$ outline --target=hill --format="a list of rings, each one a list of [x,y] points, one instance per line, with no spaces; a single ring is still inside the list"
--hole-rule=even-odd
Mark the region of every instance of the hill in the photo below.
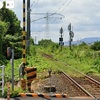
[[[87,37],[89,38],[84,38],[80,40],[77,41],[73,41],[72,44],[82,44],[80,43],[85,42],[87,44],[92,44],[97,41],[100,41],[100,37]],[[67,41],[64,42],[65,45],[69,45],[69,42]]]

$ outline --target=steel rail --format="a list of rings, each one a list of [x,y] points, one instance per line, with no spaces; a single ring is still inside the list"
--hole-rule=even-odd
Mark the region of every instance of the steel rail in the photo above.
[[[100,82],[99,82],[96,80],[85,74],[81,72],[74,68],[73,69],[75,70],[86,77],[87,78],[100,86]]]
[[[90,80],[94,82],[94,83],[99,85],[100,87],[100,82],[87,75],[74,68],[70,66],[69,67],[83,75]],[[65,62],[61,62],[64,63],[66,66],[66,63]],[[67,64],[67,66],[68,66],[68,65]]]
[[[69,79],[79,88],[86,94],[92,98],[95,99],[95,97],[86,90],[79,84],[69,76],[65,73],[66,72],[61,71],[63,74],[64,75]]]
[[[67,64],[66,63],[61,61],[57,59],[55,59],[58,63],[58,61],[64,63],[65,65],[66,66],[68,66],[74,70],[85,76],[87,78],[92,81],[96,84],[98,84],[98,86],[100,86],[100,82],[87,75],[74,68],[68,65],[66,65]]]

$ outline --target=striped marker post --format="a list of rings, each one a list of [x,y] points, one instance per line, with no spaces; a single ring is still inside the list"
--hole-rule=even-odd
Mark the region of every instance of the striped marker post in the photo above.
[[[7,96],[7,100],[10,100],[10,86],[8,86]]]
[[[26,64],[26,38],[25,25],[26,25],[25,22],[25,0],[23,0],[23,29],[22,33],[23,37],[23,55],[22,53],[23,61],[22,59],[23,63],[24,68]]]
[[[19,97],[32,97],[36,98],[40,97],[45,98],[68,98],[68,95],[66,94],[51,94],[53,95],[45,94],[41,94],[29,93],[21,93],[20,92]]]
[[[36,79],[36,68],[32,67],[29,67],[25,68],[25,70],[27,74],[27,82],[28,90],[31,91],[31,84],[34,79]]]
[[[22,78],[20,81],[21,81],[21,86],[24,91],[26,88],[26,80]]]

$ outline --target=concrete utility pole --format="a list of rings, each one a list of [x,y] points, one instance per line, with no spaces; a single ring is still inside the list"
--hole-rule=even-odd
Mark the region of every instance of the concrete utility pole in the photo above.
[[[27,51],[29,54],[30,48],[30,10],[31,12],[30,5],[30,0],[27,0]]]

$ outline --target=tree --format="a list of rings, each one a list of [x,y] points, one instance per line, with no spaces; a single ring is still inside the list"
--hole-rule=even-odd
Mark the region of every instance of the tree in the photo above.
[[[93,42],[95,43],[91,46],[91,50],[92,49],[97,51],[100,50],[100,41],[96,41],[98,42]]]
[[[7,31],[9,27],[9,23],[7,23],[0,21],[0,53],[2,51],[3,39],[3,38]]]
[[[11,10],[6,8],[5,5],[5,1],[4,4],[2,8],[0,10],[0,21],[1,19],[0,24],[0,30],[1,28],[0,35],[0,52],[2,52],[6,57],[6,48],[9,46],[15,49],[15,58],[17,58],[21,57],[22,52],[21,48],[22,50],[22,32],[21,34],[22,30],[22,29],[20,25],[20,22],[17,17],[15,13]]]
[[[5,6],[5,2],[4,1],[4,5],[0,10],[0,15],[2,16],[1,19],[3,22],[7,22],[8,23],[9,21],[9,28],[5,35],[8,34],[15,35],[17,32],[18,36],[20,32],[21,34],[21,30],[22,31],[20,26],[20,22],[16,16],[16,15],[13,11],[6,8]]]

